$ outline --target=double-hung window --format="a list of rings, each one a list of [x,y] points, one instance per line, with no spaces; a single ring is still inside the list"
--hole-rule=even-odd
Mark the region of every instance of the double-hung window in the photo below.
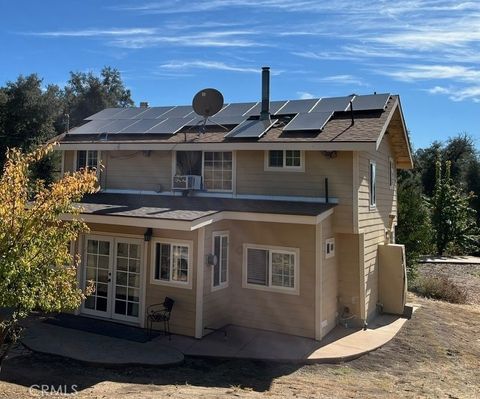
[[[211,191],[232,191],[233,165],[233,159],[232,152],[204,152],[203,175],[204,189]]]
[[[251,245],[246,245],[244,249],[244,287],[258,289],[269,290],[297,294],[299,285],[298,277],[299,261],[299,255],[298,250],[275,248],[267,248]]]
[[[370,161],[369,164],[369,202],[370,208],[375,208],[376,206],[376,164],[374,161]]]
[[[98,165],[99,161],[98,151],[94,150],[81,150],[76,152],[76,170],[84,169],[88,168],[91,169],[95,168],[98,169]]]
[[[190,256],[191,250],[191,244],[158,241],[154,243],[153,263],[153,282],[158,284],[183,286],[186,288],[191,288],[191,260]]]
[[[214,289],[223,288],[228,285],[228,258],[229,238],[228,233],[224,232],[214,232],[213,235],[213,252],[217,259],[216,264],[212,267],[213,275],[212,284]]]
[[[271,171],[277,170],[304,171],[304,155],[302,151],[298,150],[270,150],[266,152],[265,161],[265,169]]]

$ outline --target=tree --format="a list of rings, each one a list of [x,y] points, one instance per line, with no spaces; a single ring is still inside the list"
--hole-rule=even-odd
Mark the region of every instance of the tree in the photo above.
[[[87,293],[77,287],[76,269],[79,259],[70,255],[69,244],[76,239],[79,232],[87,230],[87,226],[77,218],[67,222],[61,219],[62,214],[78,215],[79,209],[75,204],[84,194],[94,192],[96,185],[96,173],[92,170],[85,170],[66,175],[57,182],[47,185],[41,181],[36,181],[33,191],[29,168],[51,152],[53,145],[46,145],[26,154],[17,149],[12,149],[7,152],[3,174],[0,178],[0,308],[5,308],[9,310],[7,317],[0,321],[0,367],[10,348],[18,340],[20,331],[19,322],[36,310],[48,312],[77,309]]]
[[[407,274],[409,282],[413,282],[416,277],[416,267],[420,255],[430,253],[432,248],[431,241],[431,226],[428,208],[424,198],[421,182],[420,175],[414,171],[400,171],[399,178],[397,198],[398,202],[398,224],[396,229],[397,241],[405,245]]]
[[[84,123],[85,118],[105,108],[112,107],[126,107],[134,104],[129,90],[124,86],[120,73],[117,69],[109,67],[104,67],[101,72],[100,77],[96,76],[92,73],[70,72],[70,79],[65,88],[65,112],[69,115],[70,125],[72,127],[78,126]]]
[[[471,193],[465,194],[460,187],[454,185],[453,181],[450,174],[451,162],[446,160],[445,174],[442,176],[442,164],[440,160],[437,160],[436,165],[435,186],[433,194],[429,201],[435,243],[438,255],[443,255],[447,249],[453,253],[466,253],[478,247],[478,229],[476,225],[476,211],[469,206],[469,204],[474,195]]]
[[[45,89],[42,85],[44,81],[35,74],[27,76],[19,76],[15,82],[8,82],[5,87],[0,88],[0,170],[5,160],[6,149],[14,147],[20,148],[25,151],[29,151],[39,144],[57,135],[57,127],[62,114],[63,107],[61,89],[55,85],[48,85]],[[53,162],[44,161],[43,174],[38,177],[47,178],[51,175],[54,168]]]

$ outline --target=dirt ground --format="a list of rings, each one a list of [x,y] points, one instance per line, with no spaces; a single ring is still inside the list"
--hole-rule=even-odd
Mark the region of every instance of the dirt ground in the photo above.
[[[351,362],[335,365],[292,365],[252,361],[187,359],[183,365],[169,368],[146,368],[142,367],[114,368],[96,367],[57,357],[25,352],[8,360],[0,374],[0,398],[21,398],[42,397],[40,390],[28,388],[35,384],[65,388],[79,398],[206,398],[229,397],[254,398],[370,398],[374,397],[403,398],[480,398],[480,304],[478,294],[480,287],[480,276],[478,267],[452,266],[442,266],[436,270],[434,266],[422,267],[421,273],[447,273],[457,276],[460,283],[462,278],[470,289],[472,278],[476,289],[468,305],[456,305],[424,299],[410,294],[409,301],[422,305],[393,340],[378,350]]]

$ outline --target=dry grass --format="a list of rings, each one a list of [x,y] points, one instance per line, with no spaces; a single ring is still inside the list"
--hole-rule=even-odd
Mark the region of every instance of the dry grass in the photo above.
[[[418,303],[421,307],[393,340],[382,348],[351,362],[337,365],[313,365],[303,366],[239,360],[219,360],[187,359],[184,365],[165,369],[136,367],[115,369],[90,366],[57,357],[35,354],[27,354],[10,359],[0,375],[0,398],[31,398],[28,389],[31,384],[78,385],[79,394],[73,397],[88,398],[208,398],[231,397],[255,398],[480,398],[480,371],[478,365],[480,354],[480,338],[478,328],[480,317],[480,302],[460,305],[418,297],[411,294],[409,300]]]
[[[467,301],[467,293],[465,289],[460,287],[449,278],[446,276],[435,276],[433,277],[420,277],[413,283],[412,290],[416,293],[424,297],[431,299],[435,299],[445,301],[456,304],[465,304]]]

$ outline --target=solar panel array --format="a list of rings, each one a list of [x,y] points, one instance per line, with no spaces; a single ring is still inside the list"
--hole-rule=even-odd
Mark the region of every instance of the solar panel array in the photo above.
[[[270,102],[270,112],[272,119],[260,120],[261,102],[227,103],[216,115],[206,120],[194,113],[192,106],[177,106],[110,108],[105,109],[87,118],[87,123],[71,131],[72,134],[151,134],[172,135],[186,128],[192,129],[197,125],[204,124],[209,127],[217,125],[233,127],[225,137],[234,139],[241,138],[261,138],[279,119],[288,120],[282,131],[289,133],[298,131],[313,132],[322,130],[335,113],[347,112],[353,108],[353,112],[382,111],[386,108],[390,95],[389,93],[379,94],[323,98]]]

